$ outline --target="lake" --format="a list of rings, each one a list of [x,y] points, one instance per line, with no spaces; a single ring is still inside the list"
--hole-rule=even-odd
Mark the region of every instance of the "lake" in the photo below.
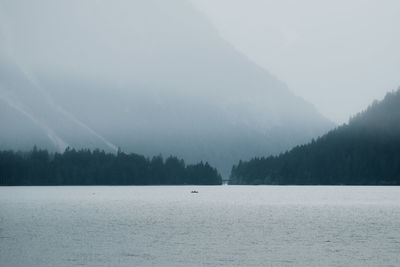
[[[168,186],[72,187],[0,187],[0,266],[293,266],[400,266],[400,187],[289,186]],[[191,190],[198,190],[199,194],[192,194]]]

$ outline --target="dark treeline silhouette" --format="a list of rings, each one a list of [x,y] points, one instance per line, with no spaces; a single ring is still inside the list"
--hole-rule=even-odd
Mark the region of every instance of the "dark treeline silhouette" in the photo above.
[[[82,150],[68,149],[63,153],[58,153],[52,154],[45,150],[40,150],[35,147],[32,151],[26,152],[0,151],[0,185],[180,185],[185,184],[208,185],[220,185],[222,181],[220,174],[207,163],[200,163],[192,165],[186,165],[183,160],[171,156],[164,160],[161,156],[157,156],[150,159],[140,155],[134,154],[127,154],[120,152],[113,154],[98,150]]]
[[[247,162],[241,162],[232,168],[230,184],[294,184],[305,185],[310,184],[333,185],[400,185],[400,89],[396,92],[390,93],[380,102],[375,101],[367,110],[350,119],[349,123],[335,129],[306,145],[297,146],[290,151],[278,156],[272,156],[265,158],[255,158]]]

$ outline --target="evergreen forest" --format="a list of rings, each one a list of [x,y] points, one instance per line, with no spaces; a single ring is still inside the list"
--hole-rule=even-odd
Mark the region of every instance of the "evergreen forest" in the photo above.
[[[114,154],[98,150],[91,151],[87,149],[77,150],[68,148],[62,153],[50,153],[46,150],[41,150],[34,147],[32,151],[28,152],[0,151],[0,185],[182,185],[186,184],[191,185],[221,185],[222,179],[218,171],[207,163],[199,162],[201,163],[190,165],[186,165],[184,161],[173,156],[169,157],[164,160],[162,156],[156,156],[150,159],[140,155],[134,154],[128,154],[121,152]]]
[[[298,146],[280,155],[258,158],[245,162],[240,161],[237,165],[233,166],[230,178],[230,184],[316,185],[400,185],[400,90],[388,94],[381,102],[376,101],[364,111],[351,118],[348,123],[341,126],[314,140],[307,144]]]

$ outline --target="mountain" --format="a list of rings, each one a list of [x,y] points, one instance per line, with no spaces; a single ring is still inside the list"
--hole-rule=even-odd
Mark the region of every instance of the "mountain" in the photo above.
[[[177,156],[189,162],[208,161],[226,176],[234,162],[256,156],[277,153],[322,134],[334,125],[319,114],[313,106],[291,92],[284,83],[242,55],[223,39],[205,17],[185,0],[107,1],[53,1],[49,0],[27,1],[0,0],[0,123],[5,130],[0,132],[0,149],[31,149],[34,145],[51,150],[62,151],[68,146],[78,148],[98,148],[110,151],[122,150],[151,156],[160,154]]]
[[[400,180],[400,90],[390,93],[380,102],[375,101],[369,108],[350,119],[348,124],[343,125],[335,129],[306,145],[297,146],[290,151],[277,156],[272,156],[265,158],[255,158],[247,162],[241,162],[232,168],[231,179],[231,184],[311,184],[338,185],[342,184],[351,185],[400,185]]]

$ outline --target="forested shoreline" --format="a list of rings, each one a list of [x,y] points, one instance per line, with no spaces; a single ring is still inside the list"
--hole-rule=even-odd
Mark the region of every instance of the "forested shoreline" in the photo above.
[[[306,144],[298,146],[289,151],[279,155],[253,159],[233,166],[230,177],[230,184],[245,185],[249,184],[296,185],[400,185],[400,90],[388,94],[381,102],[375,102],[366,110],[351,118],[349,122]],[[128,154],[120,151],[114,154],[98,150],[83,149],[79,150],[68,148],[62,153],[53,153],[35,148],[30,152],[0,151],[0,185],[182,185],[186,184],[201,185],[222,185],[222,178],[218,171],[207,163],[202,163],[188,165],[181,159],[171,156],[165,159],[160,156],[156,156],[150,159],[138,154]]]
[[[400,185],[400,90],[388,94],[381,102],[375,101],[369,108],[350,119],[349,123],[336,128],[325,135],[305,145],[298,146],[291,150],[280,155],[261,158],[255,158],[246,162],[239,162],[232,170],[229,184],[268,184],[287,185],[291,184],[298,185]]]
[[[150,159],[138,154],[128,154],[121,152],[114,154],[98,150],[91,151],[87,149],[77,150],[68,148],[62,153],[52,153],[35,147],[30,152],[0,151],[0,185],[6,186],[29,185],[186,185],[222,185],[222,179],[218,171],[207,163],[200,163],[188,165],[181,159],[171,156],[165,159],[161,156],[155,156]]]

